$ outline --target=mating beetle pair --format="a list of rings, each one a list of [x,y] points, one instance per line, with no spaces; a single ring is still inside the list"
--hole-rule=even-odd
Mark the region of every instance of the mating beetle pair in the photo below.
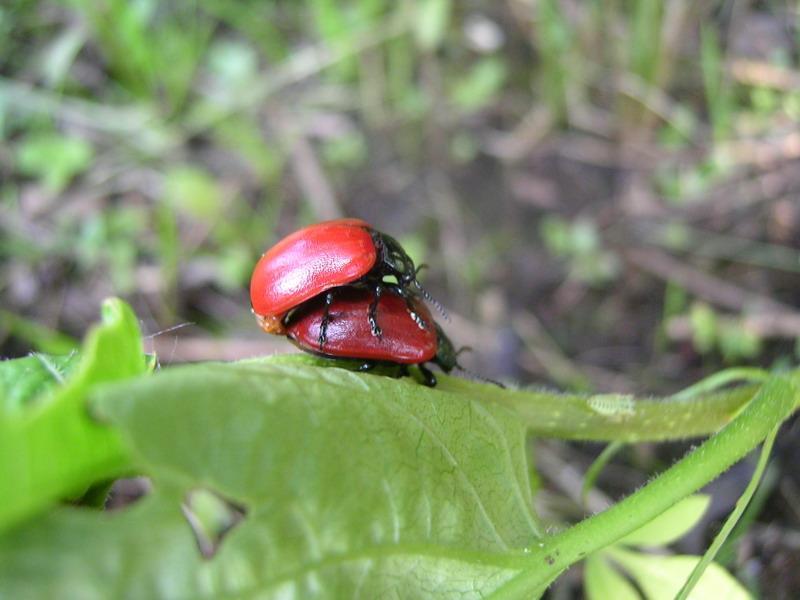
[[[363,359],[365,369],[381,363],[400,365],[402,374],[407,374],[408,365],[417,364],[428,386],[435,386],[436,378],[423,364],[431,361],[447,372],[458,366],[455,352],[450,341],[435,322],[420,297],[433,301],[417,280],[418,268],[395,239],[374,229],[361,219],[340,219],[312,225],[287,236],[266,252],[257,263],[251,279],[250,290],[252,309],[262,329],[268,333],[285,335],[301,349],[327,357]],[[396,282],[386,282],[387,277],[393,277]]]

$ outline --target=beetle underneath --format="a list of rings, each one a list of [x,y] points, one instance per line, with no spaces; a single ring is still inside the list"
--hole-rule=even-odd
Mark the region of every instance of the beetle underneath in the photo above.
[[[368,290],[351,288],[341,290],[329,305],[321,296],[305,304],[290,315],[286,323],[286,333],[290,340],[301,349],[326,358],[355,359],[363,361],[361,370],[369,370],[378,365],[391,365],[397,367],[399,375],[408,375],[410,365],[417,365],[425,384],[432,387],[436,385],[436,377],[424,364],[430,362],[436,364],[446,373],[459,366],[453,345],[432,317],[429,311],[418,297],[403,298],[390,289],[380,296],[377,303],[383,325],[383,336],[372,336],[367,316],[374,300]],[[414,311],[434,327],[420,328],[409,315],[407,307],[409,301]],[[327,306],[327,342],[323,348],[318,343],[321,330],[326,321]]]

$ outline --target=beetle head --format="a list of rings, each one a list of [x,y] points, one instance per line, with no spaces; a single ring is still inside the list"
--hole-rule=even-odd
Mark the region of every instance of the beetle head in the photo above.
[[[406,286],[416,282],[417,270],[413,261],[408,255],[397,240],[388,234],[375,232],[373,235],[377,245],[381,248],[381,258],[384,268],[392,275],[397,278],[399,285]]]
[[[461,369],[457,359],[458,355],[461,351],[456,351],[451,341],[438,324],[434,322],[437,336],[437,353],[434,362],[447,374],[455,368]]]

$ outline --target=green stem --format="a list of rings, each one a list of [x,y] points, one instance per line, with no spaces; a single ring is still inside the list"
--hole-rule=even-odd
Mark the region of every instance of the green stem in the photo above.
[[[616,441],[606,446],[600,454],[586,471],[581,491],[581,502],[585,507],[589,493],[593,488],[597,479],[602,471],[611,459],[621,450],[625,447],[624,443]]]
[[[495,597],[504,599],[533,597],[534,593],[540,593],[566,568],[596,551],[616,541],[656,517],[682,499],[705,485],[747,454],[769,435],[770,431],[791,415],[800,403],[800,374],[795,372],[791,375],[775,375],[763,384],[750,402],[732,422],[646,486],[605,511],[543,541],[531,553],[531,568],[522,572],[497,591]]]
[[[730,383],[746,381],[752,383],[762,383],[769,378],[769,373],[763,369],[752,367],[741,367],[726,369],[716,373],[686,388],[680,392],[670,397],[673,400],[681,400],[694,398],[702,394],[708,393]]]
[[[747,385],[732,389],[691,397],[639,399],[629,395],[609,394],[588,396],[582,395],[510,390],[492,394],[491,399],[512,409],[527,425],[532,436],[577,440],[638,442],[682,439],[709,435],[725,426],[752,398],[759,389],[759,385]]]
[[[768,435],[764,442],[756,469],[746,489],[738,500],[733,510],[720,531],[709,548],[695,567],[677,596],[674,600],[686,600],[694,587],[700,579],[708,566],[716,557],[720,549],[727,540],[734,528],[739,522],[747,507],[750,503],[761,481],[776,437],[781,426],[776,426]]]

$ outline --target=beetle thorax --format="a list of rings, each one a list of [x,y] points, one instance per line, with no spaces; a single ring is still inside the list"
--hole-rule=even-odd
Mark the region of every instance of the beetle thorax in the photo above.
[[[416,281],[416,268],[413,261],[403,249],[399,242],[394,238],[386,234],[374,232],[373,239],[378,250],[380,266],[384,272],[397,278],[399,284],[408,284]]]

